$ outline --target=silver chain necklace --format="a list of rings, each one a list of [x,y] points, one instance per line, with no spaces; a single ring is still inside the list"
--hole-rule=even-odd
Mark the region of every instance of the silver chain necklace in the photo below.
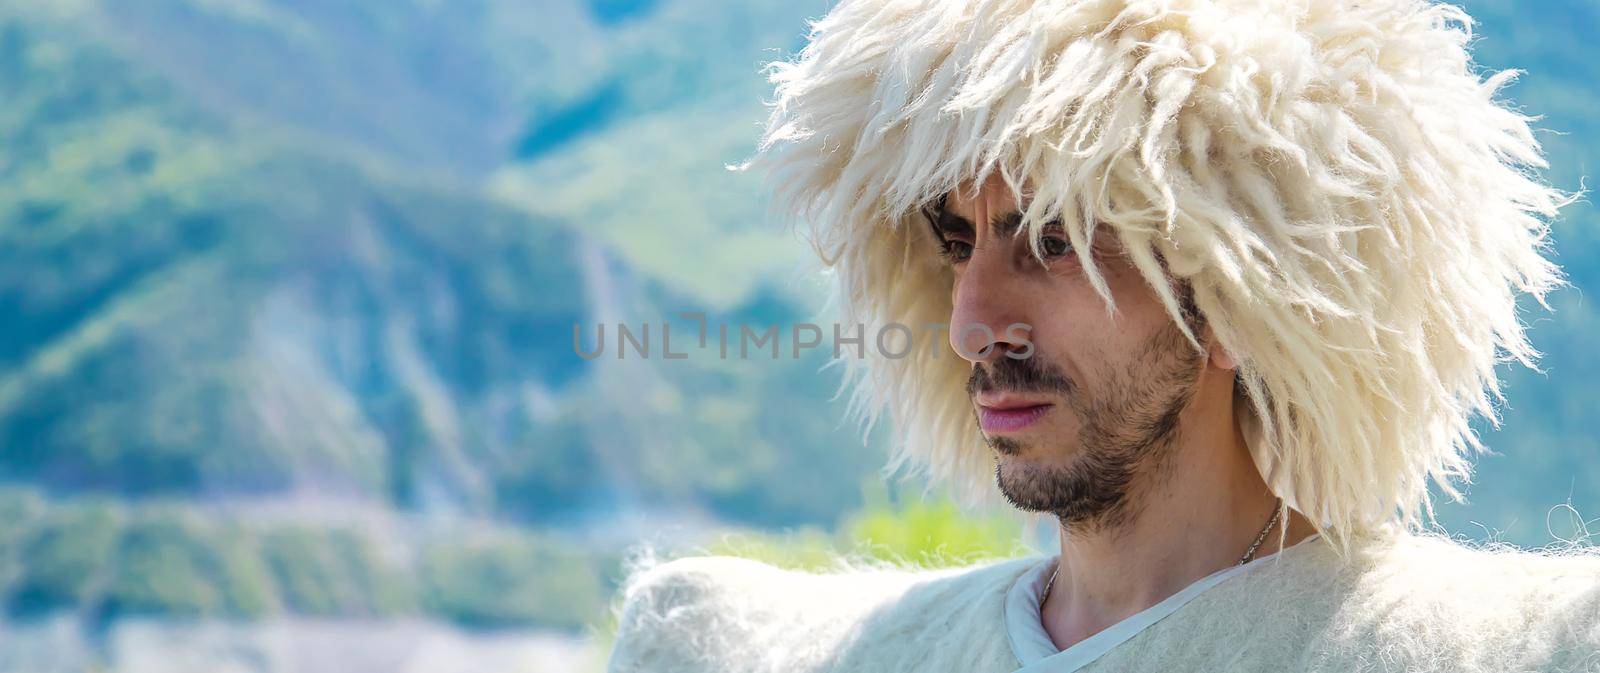
[[[1259,547],[1265,539],[1268,533],[1278,521],[1282,512],[1282,501],[1280,497],[1276,501],[1272,515],[1243,555],[1236,565],[1243,565],[1252,560]],[[1040,605],[1042,610],[1044,601],[1048,599],[1049,593],[1057,577],[1059,570],[1059,559],[1041,595]]]

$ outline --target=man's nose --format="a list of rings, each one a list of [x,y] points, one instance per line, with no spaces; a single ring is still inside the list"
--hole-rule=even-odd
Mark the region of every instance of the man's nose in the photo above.
[[[1013,357],[1024,357],[1032,351],[1028,336],[1031,331],[1014,268],[1004,251],[1010,247],[996,240],[993,244],[975,248],[956,284],[949,336],[951,345],[962,358],[974,363],[990,363],[1009,354]]]

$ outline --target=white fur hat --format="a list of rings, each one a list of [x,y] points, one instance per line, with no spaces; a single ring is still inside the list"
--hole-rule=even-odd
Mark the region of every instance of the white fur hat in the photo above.
[[[1455,7],[1418,0],[844,0],[813,26],[808,46],[794,59],[769,66],[776,93],[760,151],[740,168],[766,171],[779,207],[809,228],[812,243],[836,280],[837,304],[846,323],[924,325],[949,320],[952,275],[939,263],[918,207],[964,184],[978,184],[993,173],[1032,196],[1023,217],[1036,241],[1043,223],[1059,217],[1079,251],[1097,226],[1113,231],[1180,326],[1180,304],[1169,283],[1181,279],[1222,344],[1240,361],[1240,389],[1257,436],[1250,449],[1270,486],[1337,540],[1346,531],[1393,521],[1414,525],[1432,513],[1426,486],[1431,478],[1452,498],[1481,445],[1468,421],[1479,414],[1498,424],[1496,363],[1514,359],[1532,368],[1536,356],[1516,312],[1519,292],[1540,300],[1563,279],[1546,257],[1548,221],[1569,198],[1534,175],[1544,164],[1527,118],[1495,98],[1511,71],[1478,77],[1468,54],[1471,19]],[[897,431],[892,468],[911,465],[981,501],[994,495],[992,456],[978,432],[964,388],[969,366],[940,342],[897,360],[874,355],[846,362],[855,408],[870,422],[888,409]],[[1101,275],[1084,259],[1087,276],[1115,312]]]

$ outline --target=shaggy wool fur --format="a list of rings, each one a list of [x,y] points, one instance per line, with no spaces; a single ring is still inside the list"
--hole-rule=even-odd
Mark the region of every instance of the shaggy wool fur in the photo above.
[[[1324,671],[1332,673],[1367,671],[1479,673],[1600,671],[1600,559],[1590,554],[1549,555],[1510,550],[1469,549],[1441,538],[1417,536],[1386,525],[1347,537],[1348,549],[1342,555],[1325,538],[1298,545],[1214,587],[1081,670],[1086,671]],[[628,581],[610,673],[775,673],[834,672],[1003,673],[1019,669],[1004,629],[1004,596],[1012,584],[1038,557],[934,571],[880,568],[821,574],[786,571],[754,561],[723,557],[680,559],[639,571]]]
[[[1454,499],[1481,445],[1469,423],[1477,415],[1498,424],[1497,362],[1537,363],[1516,309],[1520,292],[1539,299],[1563,281],[1545,256],[1549,220],[1568,199],[1532,172],[1544,164],[1527,118],[1496,95],[1515,73],[1478,75],[1468,53],[1471,19],[1455,7],[1418,0],[844,0],[812,27],[809,44],[795,58],[769,67],[776,94],[760,151],[739,169],[767,172],[780,209],[802,222],[836,282],[836,305],[846,324],[924,326],[950,319],[952,275],[939,262],[918,206],[997,172],[1021,195],[1035,250],[1043,224],[1059,217],[1080,252],[1098,226],[1113,231],[1180,327],[1184,323],[1169,281],[1183,281],[1221,343],[1240,363],[1240,400],[1261,430],[1250,451],[1270,486],[1334,540],[1390,520],[1413,525],[1431,517],[1428,481]],[[906,358],[846,359],[855,410],[871,423],[887,410],[899,441],[889,470],[909,464],[972,499],[993,502],[992,465],[962,386],[969,369],[940,339],[926,339]],[[1092,259],[1081,260],[1112,314],[1117,310]]]

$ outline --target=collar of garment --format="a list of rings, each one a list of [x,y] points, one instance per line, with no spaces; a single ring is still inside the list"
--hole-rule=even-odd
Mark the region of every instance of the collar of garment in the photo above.
[[[1245,564],[1230,566],[1198,580],[1158,603],[1114,624],[1106,629],[1063,650],[1056,648],[1043,626],[1040,614],[1043,591],[1060,556],[1044,556],[1040,562],[1019,576],[1007,593],[1004,616],[1006,630],[1013,652],[1026,672],[1068,673],[1079,669],[1175,611],[1205,591],[1276,556],[1279,552],[1257,558]],[[1314,533],[1292,546],[1297,546],[1320,536]]]

